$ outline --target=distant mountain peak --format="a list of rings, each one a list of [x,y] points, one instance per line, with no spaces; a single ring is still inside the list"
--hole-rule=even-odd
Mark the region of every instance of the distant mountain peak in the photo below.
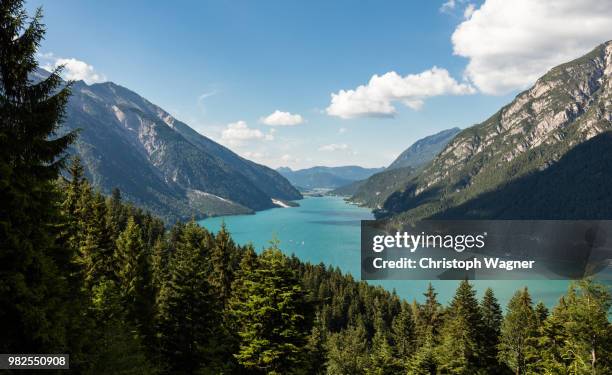
[[[430,161],[440,152],[453,137],[461,131],[461,129],[457,127],[444,130],[432,135],[423,138],[416,141],[407,149],[403,152],[391,163],[387,169],[392,169],[404,167],[418,168]]]

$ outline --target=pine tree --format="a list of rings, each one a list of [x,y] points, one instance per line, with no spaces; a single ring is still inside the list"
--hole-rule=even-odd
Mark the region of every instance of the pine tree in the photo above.
[[[538,327],[544,326],[543,325],[549,314],[549,312],[547,308],[542,301],[539,301],[536,305],[534,309],[535,317],[536,315],[537,323]]]
[[[230,295],[231,285],[233,278],[233,259],[236,251],[236,247],[233,242],[226,228],[225,224],[223,224],[214,239],[214,246],[212,247],[210,257],[212,265],[212,272],[209,279],[210,283],[214,287],[223,303],[225,304]]]
[[[105,202],[103,197],[99,192],[93,193],[89,184],[87,183],[82,185],[82,192],[80,201],[78,205],[79,215],[78,222],[81,240],[79,246],[76,262],[81,265],[86,289],[90,290],[103,280],[114,279],[114,266],[113,257],[115,245],[112,240],[110,228],[107,225],[106,215],[107,215]]]
[[[135,328],[129,324],[119,288],[113,280],[105,280],[93,287],[92,294],[91,308],[96,325],[94,334],[96,337],[95,348],[87,359],[86,369],[82,372],[88,374],[154,374],[158,371],[150,365],[146,357],[143,345],[139,336],[135,334]]]
[[[603,285],[595,283],[590,279],[585,279],[571,284],[569,292],[565,299],[566,304],[564,314],[559,317],[566,335],[566,339],[562,351],[562,355],[569,363],[569,368],[572,373],[579,374],[603,374],[612,372],[612,326],[608,320],[609,312],[612,302],[608,288]]]
[[[537,321],[533,310],[532,301],[527,289],[525,287],[522,291],[517,291],[508,303],[507,312],[502,325],[500,342],[499,347],[499,354],[500,360],[513,370],[516,375],[525,374],[535,354],[535,340],[537,331]]]
[[[55,243],[56,231],[54,226],[59,219],[58,197],[53,186],[65,161],[64,152],[75,137],[74,132],[60,137],[56,135],[70,92],[59,76],[60,70],[56,70],[40,82],[31,82],[30,78],[38,69],[36,52],[45,32],[40,8],[30,20],[24,9],[23,0],[5,0],[0,3],[0,203],[0,306],[0,351],[6,353],[23,352],[42,353],[60,350],[64,346],[69,309],[66,283],[71,252],[69,248],[58,247]]]
[[[307,373],[312,374],[324,374],[326,371],[325,364],[326,348],[325,350],[326,334],[326,328],[323,322],[320,318],[320,314],[317,313],[315,317],[314,323],[307,341],[306,347],[308,368],[307,369]]]
[[[356,375],[365,374],[365,370],[368,366],[368,352],[366,332],[362,325],[351,326],[344,330],[330,335],[326,345],[327,349],[327,359],[326,366],[328,375],[339,375],[352,374]]]
[[[277,248],[271,248],[264,251],[258,258],[258,265],[254,270],[249,270],[250,265],[243,260],[240,275],[240,280],[230,302],[230,311],[236,323],[240,340],[239,351],[235,356],[239,363],[247,369],[261,371],[270,374],[293,373],[302,367],[305,354],[306,335],[305,318],[303,314],[305,307],[304,293],[296,276],[287,264],[287,259]]]
[[[413,375],[436,375],[438,365],[435,354],[432,334],[428,333],[423,339],[423,344],[414,355],[409,362],[409,369],[408,374]]]
[[[482,317],[482,330],[483,344],[482,367],[490,373],[494,373],[496,369],[499,369],[501,365],[498,359],[498,348],[501,331],[501,326],[503,319],[502,310],[491,288],[487,288],[480,306]]]
[[[426,299],[424,304],[418,306],[418,313],[416,314],[416,318],[419,346],[423,344],[425,338],[430,334],[434,342],[437,340],[439,331],[442,325],[442,309],[440,304],[437,300],[437,293],[430,282],[427,290],[424,294]]]
[[[136,326],[140,326],[140,323],[145,322],[149,323],[149,318],[151,311],[149,304],[148,287],[149,268],[147,255],[142,237],[142,233],[139,225],[135,223],[134,218],[129,217],[126,228],[119,236],[116,242],[114,257],[116,272],[116,276],[122,301],[126,307],[127,318]]]
[[[398,315],[393,320],[391,328],[392,334],[392,339],[397,357],[404,367],[406,367],[410,359],[416,350],[416,339],[415,326],[412,314],[412,310],[410,306],[407,302],[403,301],[401,304],[401,309]]]
[[[569,373],[569,366],[571,361],[565,356],[565,344],[568,339],[564,324],[568,319],[568,312],[567,305],[565,301],[565,297],[561,297],[558,303],[552,311],[552,313],[544,322],[540,330],[540,335],[538,339],[538,346],[541,358],[538,364],[538,370],[543,373],[558,374]]]
[[[389,330],[382,316],[382,309],[380,305],[374,305],[376,306],[375,310],[374,327],[375,332],[372,341],[368,368],[366,370],[366,374],[371,375],[388,375],[395,374],[401,371],[400,363],[395,356],[394,350],[390,343],[388,334]]]
[[[481,311],[476,296],[476,292],[468,281],[464,280],[460,284],[450,305],[446,312],[446,319],[441,332],[440,346],[438,352],[439,369],[444,373],[457,374],[476,374],[479,366],[484,349],[483,336],[483,327]]]
[[[82,240],[82,232],[80,229],[80,204],[83,193],[84,186],[87,182],[84,177],[84,171],[79,157],[74,157],[68,171],[70,177],[69,181],[65,183],[64,196],[64,200],[62,204],[62,210],[66,219],[65,228],[65,232],[63,236],[67,245],[77,250]]]
[[[207,278],[210,268],[205,256],[209,244],[206,232],[193,221],[181,229],[180,236],[176,240],[176,251],[172,254],[168,267],[168,280],[162,285],[157,302],[157,314],[159,346],[163,360],[168,366],[171,373],[192,373],[205,367],[212,368],[218,365],[214,340],[219,338],[219,322],[220,310],[216,303],[213,292]]]

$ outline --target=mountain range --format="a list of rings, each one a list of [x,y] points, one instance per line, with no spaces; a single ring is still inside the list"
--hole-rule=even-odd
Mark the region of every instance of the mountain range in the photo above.
[[[176,119],[163,109],[130,90],[111,82],[88,85],[81,80],[72,84],[72,93],[67,106],[63,126],[65,130],[80,129],[78,140],[70,151],[81,157],[87,175],[96,187],[106,194],[117,186],[126,199],[155,213],[171,222],[188,218],[230,214],[242,214],[278,206],[278,202],[301,199],[301,194],[287,180],[274,170],[245,159],[192,129],[186,124]]]
[[[551,69],[530,88],[521,93],[511,102],[485,121],[462,131],[452,139],[428,166],[411,178],[385,200],[381,209],[376,212],[379,217],[393,216],[413,220],[431,217],[521,218],[521,212],[528,213],[530,218],[601,218],[603,210],[609,215],[609,193],[603,196],[601,183],[609,172],[610,135],[605,134],[612,129],[612,42],[608,41],[584,56]]]
[[[306,169],[294,170],[287,167],[278,168],[277,171],[285,177],[295,186],[302,190],[325,189],[332,189],[352,183],[352,182],[365,179],[374,174],[385,169],[383,168],[365,168],[358,166],[348,166],[332,167],[317,166]]]
[[[428,163],[432,161],[435,157],[461,129],[454,127],[423,138],[416,141],[396,158],[385,170],[375,174],[364,180],[354,182],[336,189],[332,193],[336,195],[347,196],[351,196],[351,200],[355,203],[369,207],[376,208],[381,208],[381,206],[390,195],[404,187],[412,177]]]

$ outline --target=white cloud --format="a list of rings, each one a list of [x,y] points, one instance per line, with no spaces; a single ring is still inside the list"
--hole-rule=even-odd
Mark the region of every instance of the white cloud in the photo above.
[[[486,0],[484,4],[473,12],[470,17],[458,26],[452,36],[455,54],[470,59],[464,74],[481,92],[492,94],[503,94],[513,90],[526,88],[549,69],[557,65],[583,55],[612,36],[612,2],[596,0],[540,0],[536,1],[522,0]]]
[[[338,129],[338,133],[341,134],[343,134],[347,132],[348,130],[347,128],[343,127],[342,127]]]
[[[337,93],[331,93],[331,103],[326,110],[327,114],[345,119],[357,117],[393,117],[397,111],[392,103],[397,101],[415,110],[421,109],[426,98],[441,95],[456,95],[471,94],[475,91],[470,85],[458,82],[452,78],[447,70],[435,67],[417,74],[410,74],[403,77],[393,71],[387,73],[381,76],[374,75],[366,85],[362,85],[353,90],[341,90]]]
[[[464,17],[465,19],[469,19],[473,14],[475,10],[476,9],[474,4],[473,3],[469,3],[466,7],[464,11]]]
[[[456,8],[456,1],[454,0],[448,0],[444,3],[443,3],[441,7],[439,8],[440,12],[447,13]]]
[[[292,126],[300,124],[304,122],[304,120],[302,116],[298,114],[292,114],[289,112],[284,112],[277,110],[271,114],[266,117],[261,118],[260,121],[262,123],[271,126]]]
[[[350,149],[348,145],[346,144],[327,144],[329,145],[324,145],[319,148],[319,151],[335,152],[338,151],[346,151]]]
[[[228,124],[226,128],[222,132],[221,139],[230,145],[235,146],[241,145],[245,142],[255,140],[274,140],[274,135],[271,133],[266,134],[259,129],[249,128],[247,123],[241,120],[236,122]]]
[[[43,69],[51,71],[64,64],[64,68],[62,72],[62,77],[67,80],[82,80],[89,84],[106,81],[106,77],[102,74],[96,72],[93,66],[86,63],[86,62],[72,58],[61,58],[57,57],[52,53],[46,53],[42,54],[39,54],[40,59],[44,61]]]

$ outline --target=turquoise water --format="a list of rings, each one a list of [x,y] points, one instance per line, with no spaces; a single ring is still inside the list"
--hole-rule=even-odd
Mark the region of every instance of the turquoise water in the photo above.
[[[299,202],[300,207],[286,208],[277,208],[259,212],[254,215],[242,215],[210,218],[198,222],[211,231],[217,231],[223,221],[236,242],[242,244],[252,243],[258,252],[269,244],[274,237],[280,240],[280,248],[287,254],[294,254],[300,259],[314,263],[322,262],[327,265],[338,266],[342,271],[351,273],[354,277],[359,278],[360,272],[360,220],[373,219],[370,210],[348,204],[340,197],[307,197]],[[549,306],[555,305],[559,297],[567,290],[568,281],[492,281],[473,281],[480,297],[487,287],[491,287],[504,307],[515,291],[525,286],[529,288],[534,301],[542,301]],[[390,280],[386,281],[369,281],[373,284],[378,284],[390,290],[395,289],[400,297],[410,300],[414,298],[420,301],[429,281],[415,281]],[[439,298],[442,303],[448,302],[454,294],[458,282],[436,280],[431,282],[439,294]]]

